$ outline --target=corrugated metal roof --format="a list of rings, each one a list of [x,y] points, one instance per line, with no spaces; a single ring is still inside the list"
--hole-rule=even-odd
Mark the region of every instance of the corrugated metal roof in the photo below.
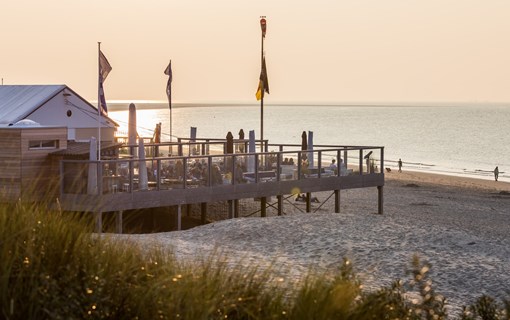
[[[0,85],[0,124],[7,124],[14,123],[25,118],[29,114],[65,88],[65,85]]]

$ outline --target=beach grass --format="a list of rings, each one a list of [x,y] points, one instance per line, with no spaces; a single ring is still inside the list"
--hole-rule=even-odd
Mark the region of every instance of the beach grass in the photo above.
[[[12,206],[0,205],[0,288],[1,318],[10,319],[250,319],[447,319],[446,300],[435,292],[428,276],[429,266],[421,262],[418,257],[413,258],[409,281],[396,281],[389,287],[365,293],[350,261],[346,260],[332,277],[311,272],[301,282],[291,283],[275,276],[271,269],[252,267],[233,266],[219,256],[206,257],[198,262],[177,261],[172,254],[157,249],[145,250],[128,241],[123,242],[92,233],[93,225],[83,217],[49,210],[36,205],[19,204]],[[499,302],[483,295],[474,305],[467,306],[458,319],[509,319],[510,301]]]

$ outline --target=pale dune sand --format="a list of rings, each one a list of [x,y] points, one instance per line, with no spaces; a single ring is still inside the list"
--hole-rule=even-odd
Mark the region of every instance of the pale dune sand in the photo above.
[[[337,269],[345,256],[353,262],[356,271],[368,290],[388,285],[396,279],[409,279],[406,273],[413,255],[417,254],[432,266],[431,275],[437,292],[447,297],[452,315],[456,315],[462,305],[470,304],[484,293],[497,298],[510,298],[510,195],[506,194],[510,189],[510,183],[410,172],[400,173],[393,171],[386,174],[386,184],[384,188],[384,215],[377,215],[377,188],[341,191],[341,213],[335,215],[332,197],[324,205],[331,192],[314,193],[322,203],[314,204],[312,210],[322,204],[322,209],[314,213],[301,213],[291,205],[286,204],[286,216],[264,218],[254,217],[219,221],[185,231],[140,235],[124,235],[146,248],[155,247],[173,250],[178,258],[191,260],[219,251],[234,264],[272,266],[285,269],[280,274],[289,281],[296,281],[310,269],[325,273]],[[297,207],[304,211],[304,203],[298,203]]]

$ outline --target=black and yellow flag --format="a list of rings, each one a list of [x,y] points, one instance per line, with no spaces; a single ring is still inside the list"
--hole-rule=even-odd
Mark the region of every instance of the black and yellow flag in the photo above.
[[[262,64],[262,68],[259,79],[259,84],[258,89],[256,93],[256,98],[257,100],[261,100],[264,96],[264,92],[267,92],[269,95],[269,89],[267,73],[265,60],[264,56]]]

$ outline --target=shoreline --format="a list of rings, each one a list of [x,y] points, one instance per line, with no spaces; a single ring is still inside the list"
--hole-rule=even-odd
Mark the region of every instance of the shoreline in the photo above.
[[[400,174],[397,170],[393,170],[390,172],[385,172],[385,179],[400,181],[418,182],[435,185],[457,187],[463,188],[484,190],[501,191],[506,191],[510,192],[510,182],[502,181],[497,181],[486,179],[462,176],[418,171],[411,171],[403,170]]]

